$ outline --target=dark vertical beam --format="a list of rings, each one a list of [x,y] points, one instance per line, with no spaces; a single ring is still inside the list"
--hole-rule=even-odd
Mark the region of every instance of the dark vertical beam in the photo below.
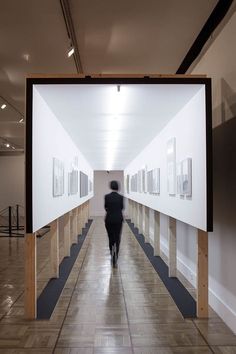
[[[217,4],[208,19],[194,42],[183,60],[181,64],[175,74],[185,74],[189,68],[196,59],[200,53],[202,49],[213,32],[224,18],[234,0],[219,0]]]

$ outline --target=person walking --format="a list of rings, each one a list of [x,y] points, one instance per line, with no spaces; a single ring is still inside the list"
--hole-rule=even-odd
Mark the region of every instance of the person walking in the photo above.
[[[106,229],[108,234],[109,242],[109,247],[111,256],[111,260],[114,267],[116,268],[119,251],[121,237],[121,233],[123,220],[123,216],[122,211],[124,207],[123,200],[123,196],[118,193],[119,185],[117,181],[110,181],[110,189],[113,191],[105,196],[105,200],[104,206],[106,211],[105,224]]]

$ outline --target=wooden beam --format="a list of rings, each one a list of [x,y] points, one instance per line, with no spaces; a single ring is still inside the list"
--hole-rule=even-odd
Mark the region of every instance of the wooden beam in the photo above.
[[[168,227],[168,231],[169,251],[169,260],[168,258],[169,266],[169,277],[176,277],[177,272],[176,268],[177,264],[176,258],[177,260],[176,249],[176,219],[169,217]]]
[[[64,216],[64,256],[66,257],[70,256],[71,241],[70,226],[70,217],[69,213],[66,213]]]
[[[135,226],[138,227],[138,204],[139,203],[135,202]]]
[[[143,232],[143,208],[142,204],[139,204],[139,233],[142,234]]]
[[[154,256],[160,256],[160,212],[154,210]]]
[[[25,283],[24,302],[25,318],[30,320],[36,319],[37,315],[37,270],[36,266],[37,252],[37,239],[35,233],[31,233],[29,234],[25,234],[25,253],[24,257],[25,263]]]
[[[55,219],[50,225],[50,257],[51,273],[51,277],[54,278],[58,278],[59,276],[59,224],[59,219]]]
[[[82,233],[82,209],[81,204],[78,208],[78,212],[79,224],[79,229],[78,234],[81,235]]]
[[[131,220],[133,224],[134,222],[134,202],[135,201],[131,200]]]
[[[145,242],[149,242],[149,226],[150,228],[149,223],[149,207],[145,206],[145,227],[144,232]]]
[[[208,318],[208,233],[202,230],[198,230],[197,243],[197,317],[202,318]]]

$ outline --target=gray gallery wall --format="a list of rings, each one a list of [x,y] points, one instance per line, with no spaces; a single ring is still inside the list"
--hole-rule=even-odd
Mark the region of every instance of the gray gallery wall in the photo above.
[[[24,205],[24,154],[17,156],[0,156],[0,210],[8,206],[12,206],[17,204]]]

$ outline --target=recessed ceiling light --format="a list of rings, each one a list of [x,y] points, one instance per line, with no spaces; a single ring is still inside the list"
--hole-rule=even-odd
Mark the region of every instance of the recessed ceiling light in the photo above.
[[[2,110],[6,108],[6,104],[2,104],[1,107]]]
[[[22,56],[25,61],[29,62],[30,58],[30,55],[26,53],[27,54],[23,54],[23,56]]]
[[[10,147],[10,144],[8,143],[4,145],[8,148]]]
[[[69,49],[67,56],[70,57],[74,54],[74,47],[73,47]]]
[[[23,119],[24,118],[20,119],[19,123],[21,123],[25,120]]]

